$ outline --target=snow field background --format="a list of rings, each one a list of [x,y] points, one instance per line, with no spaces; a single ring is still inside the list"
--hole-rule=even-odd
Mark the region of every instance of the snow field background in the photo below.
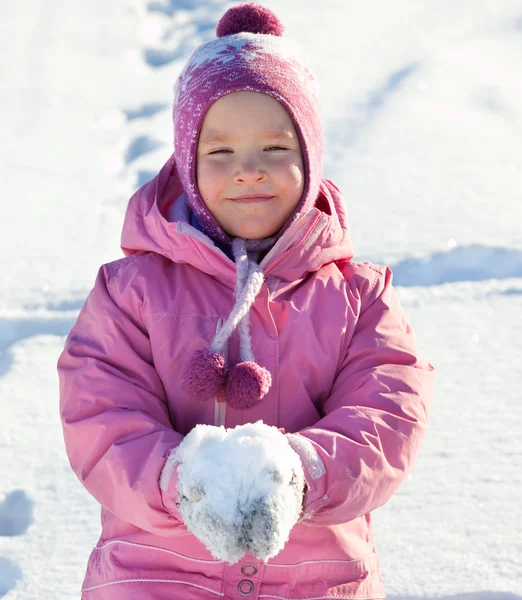
[[[274,9],[286,27],[286,34],[302,42],[320,82],[327,153],[324,175],[334,180],[346,196],[357,259],[390,264],[406,315],[415,330],[423,356],[436,366],[438,377],[430,428],[412,475],[388,504],[374,513],[374,534],[389,598],[435,597],[503,600],[522,597],[521,421],[522,291],[522,7],[512,0],[459,0],[346,3],[276,0],[262,3]],[[0,64],[2,87],[0,166],[1,277],[0,284],[0,398],[3,418],[0,427],[0,599],[77,599],[87,559],[99,533],[99,507],[76,480],[67,463],[57,411],[58,391],[55,365],[65,337],[93,283],[100,264],[120,257],[119,238],[126,202],[135,189],[156,174],[171,152],[171,88],[191,49],[213,36],[216,22],[230,4],[219,0],[126,0],[79,2],[25,0],[0,6]]]

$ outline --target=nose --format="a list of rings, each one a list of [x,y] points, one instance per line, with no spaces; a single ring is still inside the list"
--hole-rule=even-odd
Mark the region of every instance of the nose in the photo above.
[[[268,176],[267,172],[261,162],[254,157],[246,157],[239,162],[234,178],[234,183],[256,183],[265,181]]]

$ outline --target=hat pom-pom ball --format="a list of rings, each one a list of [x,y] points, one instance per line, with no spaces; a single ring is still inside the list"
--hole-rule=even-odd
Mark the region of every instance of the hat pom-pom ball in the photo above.
[[[278,36],[282,36],[284,27],[274,13],[267,8],[255,3],[247,3],[232,7],[223,15],[218,24],[216,30],[217,37],[222,37],[245,32]]]
[[[270,388],[272,381],[270,372],[256,363],[251,361],[244,361],[233,366],[228,373],[226,385],[226,395],[228,404],[234,408],[239,409],[249,409],[259,404]]]

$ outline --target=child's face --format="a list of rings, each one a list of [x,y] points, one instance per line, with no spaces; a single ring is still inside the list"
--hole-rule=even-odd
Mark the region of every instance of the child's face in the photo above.
[[[304,184],[303,160],[299,140],[291,119],[282,105],[269,95],[250,91],[241,91],[225,95],[212,104],[205,117],[199,138],[197,156],[197,182],[200,194],[207,207],[224,231],[231,236],[252,239],[260,239],[273,235],[285,224],[298,205],[302,195]]]

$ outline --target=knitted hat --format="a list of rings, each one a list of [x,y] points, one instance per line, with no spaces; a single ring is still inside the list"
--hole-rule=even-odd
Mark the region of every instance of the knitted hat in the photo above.
[[[177,169],[188,200],[205,233],[218,242],[230,244],[232,240],[222,229],[204,203],[198,190],[196,178],[196,162],[198,138],[207,111],[216,100],[230,92],[247,90],[264,93],[273,97],[283,105],[292,120],[299,138],[303,158],[305,177],[303,194],[297,208],[277,235],[281,235],[295,219],[313,206],[318,193],[322,171],[323,142],[318,99],[318,84],[308,69],[305,53],[296,43],[282,37],[283,27],[271,10],[254,3],[233,6],[221,17],[216,30],[218,38],[198,47],[189,59],[176,84],[173,113],[174,127],[174,155]]]
[[[318,194],[321,180],[323,147],[317,82],[308,69],[305,55],[298,45],[282,37],[283,26],[271,11],[255,3],[234,6],[226,12],[217,26],[217,39],[202,45],[193,53],[176,83],[173,114],[175,135],[174,154],[177,170],[189,203],[205,233],[219,243],[232,246],[237,271],[236,302],[228,318],[208,349],[198,350],[187,365],[183,378],[185,388],[190,397],[196,400],[212,399],[222,387],[226,388],[227,403],[236,408],[251,408],[259,403],[271,387],[271,374],[256,363],[251,346],[249,311],[264,281],[263,273],[257,262],[260,251],[268,249],[296,218],[313,207]],[[281,103],[291,118],[299,138],[303,159],[305,178],[303,194],[294,212],[275,237],[258,240],[231,239],[222,229],[201,198],[196,181],[196,162],[198,138],[206,114],[212,103],[228,93],[245,90],[265,93]],[[227,366],[223,353],[225,345],[236,327],[240,338],[240,362],[231,368]]]

